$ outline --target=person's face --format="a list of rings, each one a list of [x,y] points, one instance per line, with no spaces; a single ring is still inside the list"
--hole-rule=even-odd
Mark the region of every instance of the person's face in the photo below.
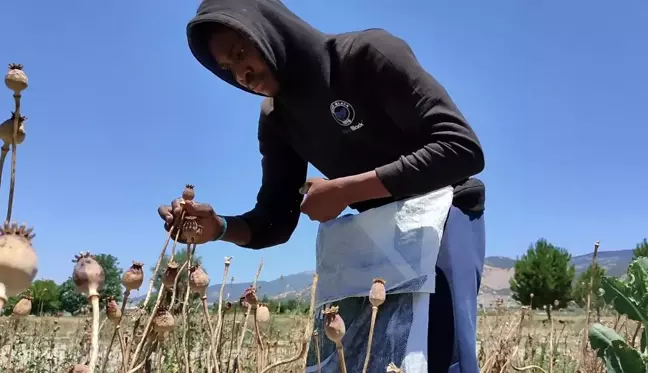
[[[210,50],[220,67],[226,70],[230,70],[239,84],[256,93],[271,97],[275,96],[278,92],[279,88],[279,84],[266,64],[263,59],[260,52],[251,41],[241,35],[233,29],[227,29],[217,33],[210,39],[209,46]]]

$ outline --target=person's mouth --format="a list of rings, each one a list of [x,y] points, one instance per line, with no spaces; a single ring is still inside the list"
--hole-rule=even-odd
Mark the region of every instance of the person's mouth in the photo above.
[[[251,90],[257,93],[259,93],[263,92],[264,88],[265,88],[262,80],[259,80],[251,85],[249,88]]]

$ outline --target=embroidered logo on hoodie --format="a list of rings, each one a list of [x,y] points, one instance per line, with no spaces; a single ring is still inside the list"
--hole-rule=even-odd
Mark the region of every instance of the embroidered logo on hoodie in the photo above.
[[[355,119],[355,110],[351,104],[343,100],[336,100],[330,104],[330,109],[333,119],[340,125],[344,127],[350,127],[342,132],[346,133],[357,130],[365,125],[361,122],[355,125],[352,125]]]

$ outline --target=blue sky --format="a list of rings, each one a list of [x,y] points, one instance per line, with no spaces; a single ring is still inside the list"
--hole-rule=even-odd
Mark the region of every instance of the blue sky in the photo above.
[[[24,63],[31,85],[24,94],[23,111],[28,116],[26,141],[19,149],[14,218],[34,226],[37,236],[34,243],[40,258],[40,276],[61,281],[71,274],[73,253],[83,250],[116,255],[126,268],[132,259],[154,264],[165,237],[156,208],[179,194],[186,182],[197,185],[197,199],[212,203],[219,213],[234,214],[252,208],[260,181],[260,157],[257,150],[256,132],[260,98],[238,90],[218,80],[194,60],[187,47],[184,27],[195,11],[198,2],[165,1],[55,2],[27,0],[14,2],[0,13],[0,63]],[[603,2],[599,1],[421,1],[353,0],[307,1],[287,0],[288,7],[324,32],[340,32],[375,27],[385,28],[408,41],[424,66],[445,86],[478,134],[486,152],[487,168],[480,176],[487,185],[487,255],[517,256],[540,236],[577,254],[588,252],[597,239],[607,250],[631,248],[648,234],[648,155],[646,151],[648,94],[648,3],[642,1]],[[266,259],[262,279],[271,280],[279,276],[314,268],[314,243],[317,226],[304,217],[289,244],[256,252],[225,243],[212,243],[198,248],[215,283],[220,279],[223,256],[234,255],[231,274],[241,281],[252,279],[261,256]],[[0,114],[8,116],[13,107],[10,91],[0,91]],[[1,199],[7,201],[9,167],[7,161]]]

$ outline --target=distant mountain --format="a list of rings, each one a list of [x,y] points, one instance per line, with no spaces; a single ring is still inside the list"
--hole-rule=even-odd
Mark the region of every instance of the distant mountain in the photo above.
[[[513,277],[516,259],[499,256],[490,256],[485,258],[485,262],[480,291],[480,302],[488,304],[498,297],[509,298],[510,294],[509,280]],[[266,296],[271,299],[279,299],[301,297],[308,299],[314,271],[307,271],[290,275],[271,281],[258,281],[258,293],[260,298]],[[617,251],[603,251],[598,253],[597,261],[606,271],[607,275],[614,276],[620,276],[624,275],[633,255],[633,250],[619,250]],[[237,301],[247,287],[251,286],[251,282],[227,284],[224,291],[224,296],[231,301]],[[591,263],[593,253],[572,257],[572,262],[575,266],[577,276],[588,268]],[[217,302],[221,284],[216,284],[209,287],[207,293],[209,302]],[[133,304],[142,301],[144,296],[133,299]]]
[[[259,281],[257,284],[257,294],[260,299],[266,296],[271,299],[288,299],[303,296],[311,297],[309,293],[313,278],[314,271],[307,271],[299,273],[285,276],[272,281]],[[247,282],[235,283],[227,283],[224,290],[224,299],[228,299],[233,302],[238,300],[243,294],[246,288],[252,286],[252,281]],[[207,292],[207,298],[209,303],[218,301],[221,284],[216,284],[208,287]],[[132,299],[131,304],[135,304],[144,300],[145,295]]]
[[[485,257],[485,264],[482,276],[482,281],[480,289],[480,303],[486,304],[490,304],[499,297],[503,298],[506,301],[510,301],[510,291],[509,282],[514,274],[514,265],[517,260],[506,257],[498,256]],[[606,275],[613,276],[624,276],[633,255],[633,250],[619,250],[615,251],[602,251],[597,254],[597,263],[606,270]],[[576,277],[586,270],[592,262],[593,253],[572,257],[571,263],[575,266],[576,273]]]
[[[598,252],[597,259],[597,263],[601,266],[606,269],[606,275],[611,276],[621,276],[625,274],[628,266],[632,260],[633,254],[633,250],[618,250],[616,251],[604,251]],[[576,273],[578,274],[586,270],[592,261],[593,252],[585,255],[577,256],[572,258],[572,264],[574,264],[576,268]]]
[[[516,261],[516,260],[508,257],[496,256],[490,256],[485,258],[485,265],[487,265],[491,267],[494,267],[504,269],[509,269],[513,268]]]

